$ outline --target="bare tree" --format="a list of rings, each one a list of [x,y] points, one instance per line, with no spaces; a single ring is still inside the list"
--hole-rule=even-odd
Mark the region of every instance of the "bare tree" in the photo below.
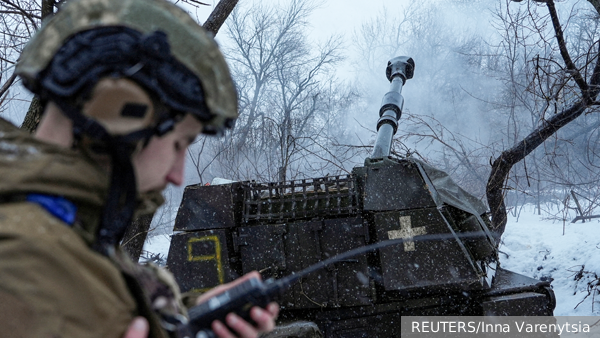
[[[570,92],[575,94],[564,107],[557,109],[549,116],[544,116],[538,122],[537,127],[524,138],[515,143],[512,147],[504,151],[491,162],[492,169],[488,182],[486,190],[487,197],[492,216],[492,229],[499,238],[504,231],[507,221],[506,208],[504,200],[504,189],[511,170],[513,166],[523,160],[545,141],[557,133],[561,129],[595,106],[600,84],[600,64],[598,56],[599,48],[596,42],[588,46],[584,54],[576,54],[576,60],[584,60],[583,64],[577,65],[572,58],[563,33],[563,29],[559,20],[557,11],[553,0],[547,0],[545,2],[555,35],[556,44],[563,62],[559,67],[565,79],[558,83],[558,90],[553,93],[555,97],[561,92]],[[547,73],[551,67],[540,68],[536,62],[536,70]],[[558,60],[551,58],[552,64],[558,64]],[[541,81],[537,81],[536,85],[541,86]],[[547,102],[551,102],[550,96]],[[558,108],[558,104],[553,107]]]
[[[53,15],[54,11],[60,4],[61,0],[42,0],[41,7],[36,1],[20,0],[0,0],[0,10],[4,15],[1,23],[0,30],[3,44],[0,48],[4,54],[0,64],[10,64],[12,70],[24,46],[32,35],[39,27],[43,20]],[[40,118],[42,108],[38,99],[34,98],[23,123],[22,128],[31,132],[35,131]],[[1,87],[0,92],[0,98],[7,94],[16,79],[14,72]],[[0,66],[0,73],[5,73],[6,67]],[[0,99],[0,105],[4,102]]]
[[[299,45],[299,41],[307,24],[306,19],[309,14],[315,7],[313,1],[293,0],[287,8],[270,7],[264,4],[256,4],[245,12],[237,11],[233,13],[231,23],[228,27],[229,36],[234,42],[234,47],[227,50],[227,55],[233,70],[239,90],[240,98],[240,111],[242,118],[237,122],[236,129],[240,131],[239,140],[244,143],[256,120],[264,115],[264,104],[268,85],[274,80],[278,65],[301,53],[295,50]]]
[[[341,39],[336,37],[327,40],[317,47],[307,41],[307,18],[316,5],[312,0],[295,0],[284,6],[275,7],[257,3],[235,10],[227,27],[228,37],[233,42],[230,47],[225,49],[238,89],[240,108],[240,117],[233,132],[224,140],[211,140],[209,147],[214,155],[205,157],[202,165],[197,160],[199,174],[204,174],[211,167],[209,176],[214,176],[221,172],[231,179],[284,180],[302,175],[310,175],[330,169],[332,174],[342,168],[326,145],[328,129],[356,95],[349,86],[340,85],[333,77],[333,67],[341,61]],[[206,150],[206,140],[201,146]]]
[[[9,101],[8,97],[10,89],[15,82],[16,76],[14,73],[14,67],[23,48],[31,36],[38,28],[43,17],[50,16],[53,10],[54,1],[44,0],[40,6],[37,2],[28,0],[0,0],[0,35],[0,110]]]

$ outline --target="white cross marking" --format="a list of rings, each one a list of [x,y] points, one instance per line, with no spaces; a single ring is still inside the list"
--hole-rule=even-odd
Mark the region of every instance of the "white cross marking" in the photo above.
[[[416,251],[415,246],[413,239],[414,236],[424,235],[427,234],[425,227],[421,227],[411,228],[411,216],[400,216],[399,220],[400,224],[400,230],[394,230],[388,231],[388,236],[390,240],[400,238],[404,239],[404,251]]]

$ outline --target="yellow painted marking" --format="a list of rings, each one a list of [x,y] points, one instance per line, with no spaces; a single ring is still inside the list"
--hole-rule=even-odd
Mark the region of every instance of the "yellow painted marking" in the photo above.
[[[206,261],[210,261],[214,260],[216,263],[219,284],[224,284],[224,271],[222,262],[221,249],[221,245],[217,235],[212,235],[210,236],[198,237],[190,238],[187,243],[188,259],[189,262]],[[215,254],[213,255],[205,255],[193,256],[193,244],[199,242],[208,242],[206,241],[214,242]],[[212,287],[190,290],[196,292],[204,292],[210,290],[213,286]]]
[[[427,234],[425,227],[421,227],[411,228],[411,216],[400,216],[399,220],[400,224],[400,230],[394,230],[388,231],[388,235],[389,239],[395,239],[400,238],[404,239],[404,251],[416,251],[415,244],[413,240],[414,236],[424,235]]]

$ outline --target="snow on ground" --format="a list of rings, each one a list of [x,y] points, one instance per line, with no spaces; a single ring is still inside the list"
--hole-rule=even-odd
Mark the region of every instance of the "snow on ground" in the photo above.
[[[600,315],[600,296],[595,288],[600,281],[595,274],[600,275],[600,222],[596,220],[574,223],[570,223],[570,218],[564,225],[564,236],[563,232],[563,222],[549,220],[543,215],[539,217],[531,206],[524,206],[518,218],[509,214],[508,222],[500,249],[501,266],[512,271],[531,277],[539,279],[552,279],[552,286],[555,292],[557,300],[555,315],[566,316],[579,316]],[[149,258],[161,258],[163,265],[166,260],[170,244],[170,235],[158,235],[148,239],[144,246],[145,256]],[[589,288],[592,291],[587,298]],[[591,287],[587,284],[592,282]]]
[[[140,258],[140,262],[152,260],[156,263],[162,265],[166,264],[168,253],[170,247],[171,235],[160,234],[162,235],[153,236],[147,238],[143,248],[142,254]],[[153,256],[155,259],[153,260]]]
[[[571,217],[564,224],[564,236],[563,232],[563,222],[545,219],[544,215],[538,217],[532,206],[525,206],[518,219],[514,215],[509,215],[507,227],[502,239],[500,258],[501,266],[507,269],[533,278],[542,279],[553,278],[552,284],[557,300],[557,304],[554,314],[562,316],[587,316],[600,314],[600,296],[595,288],[599,281],[596,273],[600,274],[600,222],[596,220],[574,223],[570,223]],[[592,283],[590,288],[592,292],[584,299],[588,294],[588,283]]]

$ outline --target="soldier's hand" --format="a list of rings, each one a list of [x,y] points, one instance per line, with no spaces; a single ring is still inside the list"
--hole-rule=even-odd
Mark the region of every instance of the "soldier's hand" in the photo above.
[[[215,334],[221,338],[234,338],[238,337],[245,338],[256,338],[259,334],[269,332],[273,330],[275,326],[275,321],[279,313],[279,305],[273,301],[264,309],[257,306],[251,308],[250,315],[256,326],[249,323],[234,313],[230,313],[226,316],[225,325],[221,321],[215,320],[211,326]],[[221,285],[213,289],[199,297],[196,303],[199,304],[227,290],[252,278],[261,278],[260,274],[255,271],[245,275],[238,279],[230,283]]]
[[[135,317],[129,326],[123,338],[147,338],[149,331],[149,325],[147,320],[143,317]]]

